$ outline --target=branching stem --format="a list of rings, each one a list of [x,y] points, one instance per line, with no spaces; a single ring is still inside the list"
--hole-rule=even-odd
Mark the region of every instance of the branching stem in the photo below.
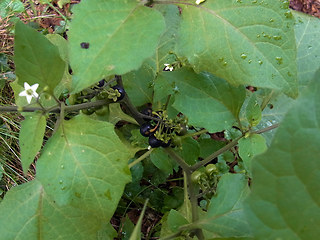
[[[146,158],[151,154],[154,149],[152,147],[150,150],[146,152],[137,159],[129,164],[129,166],[128,164],[129,168],[131,168]]]
[[[82,109],[86,109],[92,107],[97,107],[105,105],[112,103],[114,103],[113,101],[109,99],[104,99],[106,100],[98,100],[94,102],[90,102],[84,103],[68,106],[66,106],[64,110],[67,112],[78,111]],[[22,107],[21,111],[20,111],[20,108],[19,111],[17,106],[1,106],[0,108],[0,112],[18,112],[18,111],[23,112],[28,112],[43,111],[43,109],[39,107]],[[60,106],[54,106],[56,107],[44,108],[46,112],[51,113],[60,113]]]

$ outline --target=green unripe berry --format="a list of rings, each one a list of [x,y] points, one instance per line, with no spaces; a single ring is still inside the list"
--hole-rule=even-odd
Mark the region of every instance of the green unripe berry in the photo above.
[[[218,169],[215,164],[208,164],[205,168],[205,173],[209,176],[211,176],[213,174],[217,174],[219,172]]]
[[[191,181],[194,183],[199,184],[204,174],[202,172],[198,171],[194,171],[191,175]]]

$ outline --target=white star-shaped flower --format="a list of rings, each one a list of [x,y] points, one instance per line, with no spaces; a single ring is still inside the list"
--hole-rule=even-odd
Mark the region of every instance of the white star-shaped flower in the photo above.
[[[165,66],[164,71],[169,71],[167,70],[172,71],[173,71],[173,66],[172,66],[169,64],[164,64]]]
[[[25,90],[20,93],[19,92],[19,96],[25,96],[27,99],[27,103],[28,101],[29,105],[33,97],[36,98],[38,98],[39,95],[38,94],[36,91],[39,85],[40,84],[35,84],[31,86],[26,82],[25,81],[24,86]]]
[[[205,0],[196,0],[196,2],[195,2],[197,5],[202,4],[200,3],[207,1]]]

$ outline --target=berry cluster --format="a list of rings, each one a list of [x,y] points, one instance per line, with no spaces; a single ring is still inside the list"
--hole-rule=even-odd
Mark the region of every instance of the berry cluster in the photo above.
[[[126,92],[125,91],[121,86],[117,85],[111,87],[107,86],[105,80],[101,80],[97,84],[78,93],[70,95],[67,100],[68,105],[72,105],[84,103],[89,102],[95,99],[101,100],[104,99],[111,99],[115,102],[117,102],[121,100],[125,97]],[[90,115],[94,113],[94,112],[98,115],[105,115],[108,111],[108,107],[106,106],[101,106],[97,107],[91,107],[87,109],[83,109],[81,110],[83,114]]]
[[[159,111],[153,112],[151,108],[146,108],[141,112],[144,116],[145,123],[140,126],[140,132],[142,136],[149,138],[149,145],[153,148],[163,147],[165,148],[174,145],[171,140],[177,135],[183,135],[181,130],[182,128],[181,119],[172,120],[167,117],[166,111]],[[183,125],[185,130],[186,132],[185,125]]]
[[[219,174],[219,170],[216,166],[215,164],[209,164],[204,168],[202,168],[197,170],[192,173],[191,178],[192,182],[198,185],[204,194],[203,194],[205,198],[211,199],[212,197],[215,193],[219,178],[220,178]]]

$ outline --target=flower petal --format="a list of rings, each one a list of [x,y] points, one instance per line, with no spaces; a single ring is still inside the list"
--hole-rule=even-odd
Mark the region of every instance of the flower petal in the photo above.
[[[29,105],[32,99],[32,96],[31,95],[27,95],[26,97],[27,99],[27,103],[28,101]]]
[[[27,96],[27,93],[25,89],[24,91],[20,92],[19,95],[20,96]]]
[[[38,98],[39,94],[35,92],[33,92],[33,97]]]
[[[26,90],[30,89],[30,85],[26,82],[24,82],[24,86],[25,90]]]
[[[37,90],[37,89],[39,85],[38,83],[34,84],[30,87],[34,92]]]

